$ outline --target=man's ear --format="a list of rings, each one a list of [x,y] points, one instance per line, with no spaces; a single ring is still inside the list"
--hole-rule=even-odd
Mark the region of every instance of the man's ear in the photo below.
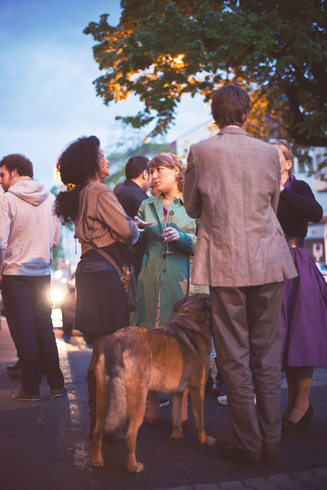
[[[247,110],[245,114],[244,113],[242,117],[243,121],[243,125],[246,123],[249,115],[249,110]]]
[[[142,174],[142,178],[145,180],[149,180],[150,176],[150,175],[149,171],[145,170],[144,170]]]

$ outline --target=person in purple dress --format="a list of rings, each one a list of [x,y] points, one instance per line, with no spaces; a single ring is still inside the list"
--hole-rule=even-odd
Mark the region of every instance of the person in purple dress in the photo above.
[[[288,384],[288,404],[283,417],[283,433],[307,427],[313,415],[313,410],[309,402],[309,396],[313,372],[313,366],[327,366],[327,286],[312,257],[304,247],[304,239],[306,235],[309,221],[317,223],[322,219],[323,211],[306,182],[298,180],[293,176],[294,160],[289,143],[284,140],[278,140],[274,144],[278,150],[281,168],[281,176],[280,199],[277,212],[277,216],[285,233],[298,274],[296,278],[285,280],[284,287],[282,311],[282,365],[285,370]]]

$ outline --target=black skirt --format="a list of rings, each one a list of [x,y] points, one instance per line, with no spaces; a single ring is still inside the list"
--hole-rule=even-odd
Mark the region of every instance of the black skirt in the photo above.
[[[75,328],[83,332],[90,332],[110,335],[119,329],[129,325],[129,317],[126,294],[119,276],[117,272],[102,271],[100,272],[80,272],[76,274],[76,305]]]

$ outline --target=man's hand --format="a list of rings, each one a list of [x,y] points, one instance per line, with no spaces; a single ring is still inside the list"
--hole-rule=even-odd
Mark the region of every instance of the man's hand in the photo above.
[[[145,222],[141,220],[136,216],[134,218],[135,223],[137,226],[141,234],[142,233],[145,231],[145,227],[153,224],[153,222]]]

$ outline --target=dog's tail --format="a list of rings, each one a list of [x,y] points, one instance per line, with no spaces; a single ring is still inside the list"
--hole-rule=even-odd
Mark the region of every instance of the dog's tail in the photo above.
[[[104,429],[105,433],[113,435],[121,431],[124,426],[127,416],[127,401],[124,374],[123,355],[124,347],[119,343],[110,343],[110,338],[105,347],[105,354],[101,355],[98,365],[103,372],[105,399],[106,397],[105,403],[106,407],[105,412],[105,416]]]

